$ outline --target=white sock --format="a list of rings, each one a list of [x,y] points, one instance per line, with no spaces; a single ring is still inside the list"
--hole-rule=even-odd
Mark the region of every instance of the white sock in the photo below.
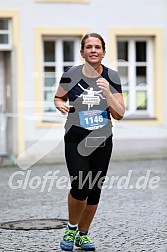
[[[78,224],[73,225],[68,222],[68,226],[72,229],[76,229],[78,226]]]

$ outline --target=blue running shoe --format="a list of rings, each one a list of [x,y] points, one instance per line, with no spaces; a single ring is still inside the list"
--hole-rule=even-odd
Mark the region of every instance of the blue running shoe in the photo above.
[[[73,229],[69,229],[68,225],[67,227],[64,234],[62,239],[60,243],[60,248],[63,250],[67,251],[71,251],[73,250],[75,237],[77,233],[78,229],[74,230]]]
[[[75,246],[79,247],[81,250],[90,251],[95,251],[95,246],[93,242],[89,237],[88,234],[84,234],[86,235],[77,235],[75,241]]]

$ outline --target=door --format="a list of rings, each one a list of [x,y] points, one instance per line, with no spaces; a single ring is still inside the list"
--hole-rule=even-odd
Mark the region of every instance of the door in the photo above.
[[[6,114],[6,110],[5,87],[5,77],[4,60],[4,54],[1,50],[0,53],[0,156],[8,155],[7,154],[7,118],[5,112]]]

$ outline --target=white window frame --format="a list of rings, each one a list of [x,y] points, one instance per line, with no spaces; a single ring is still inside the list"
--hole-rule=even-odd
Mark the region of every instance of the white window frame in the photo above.
[[[150,118],[154,116],[153,96],[154,92],[153,87],[153,41],[151,37],[135,36],[120,36],[122,37],[117,37],[117,43],[121,41],[127,41],[128,43],[128,62],[124,61],[122,61],[118,59],[117,66],[117,71],[120,66],[124,67],[128,67],[128,87],[127,87],[123,85],[123,91],[129,91],[129,107],[126,111],[125,113],[125,117],[132,118]],[[137,41],[142,41],[147,43],[146,56],[147,61],[145,62],[136,62],[135,59],[135,42],[139,42]],[[147,93],[147,110],[137,110],[136,107],[136,94],[138,90],[146,91]],[[146,66],[146,69],[147,83],[145,86],[141,85],[136,86],[136,76],[135,72],[136,66]]]
[[[52,90],[54,96],[55,91],[59,83],[61,77],[64,71],[62,67],[72,65],[70,66],[78,65],[80,62],[80,53],[79,55],[80,48],[80,43],[81,37],[77,36],[43,36],[43,45],[44,47],[44,42],[51,41],[55,40],[55,61],[53,62],[44,62],[44,49],[43,52],[43,58],[42,62],[43,76],[42,90],[43,96],[43,114],[42,119],[43,121],[56,122],[62,121],[62,117],[59,111],[57,110],[56,110],[52,112],[46,112],[44,111],[44,107],[46,103],[44,99],[45,91],[50,91]],[[64,62],[63,59],[63,43],[64,39],[66,41],[74,41],[74,61],[72,62]],[[44,78],[44,68],[47,66],[55,67],[56,71],[55,72],[55,80],[57,80],[55,84],[52,88],[48,87],[45,87]],[[53,100],[49,102],[51,102],[51,104],[53,104]]]
[[[11,50],[12,48],[12,20],[7,18],[4,18],[0,17],[0,19],[4,20],[3,19],[8,21],[8,30],[1,30],[0,28],[0,34],[3,35],[8,35],[8,44],[1,44],[0,42],[0,50]]]

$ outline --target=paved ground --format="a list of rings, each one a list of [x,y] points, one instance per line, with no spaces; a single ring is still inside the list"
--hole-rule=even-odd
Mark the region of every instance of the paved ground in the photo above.
[[[98,211],[90,230],[90,235],[93,239],[97,247],[97,252],[140,252],[144,251],[151,252],[167,252],[167,175],[167,160],[163,159],[151,160],[111,162],[108,174],[108,179],[103,190]],[[67,176],[67,172],[64,164],[54,165],[35,166],[27,171],[23,171],[16,167],[8,167],[0,168],[0,222],[16,220],[34,219],[67,218],[67,182],[60,181],[61,176]],[[51,230],[42,230],[20,231],[0,229],[0,251],[5,252],[13,251],[36,252],[49,252],[60,251],[59,246],[59,242],[63,229]],[[44,189],[43,177],[48,172],[52,173],[57,170],[57,177],[52,189],[49,180]],[[11,189],[10,186],[18,187],[19,179],[22,183],[19,189]],[[11,175],[16,175],[11,182]],[[20,175],[15,172],[22,171]],[[47,192],[50,186],[51,191]],[[66,188],[60,189],[61,186]]]

